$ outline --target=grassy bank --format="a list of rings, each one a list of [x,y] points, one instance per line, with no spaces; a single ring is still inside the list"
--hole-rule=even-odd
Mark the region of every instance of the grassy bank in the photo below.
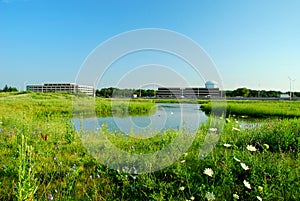
[[[200,126],[192,145],[174,164],[160,171],[144,174],[139,174],[131,167],[120,167],[119,171],[110,169],[98,163],[86,150],[75,131],[70,117],[71,109],[69,95],[45,94],[29,94],[29,95],[0,100],[0,200],[193,200],[206,200],[213,197],[217,200],[234,200],[234,196],[242,200],[258,200],[257,196],[265,200],[300,200],[300,183],[299,179],[300,165],[299,155],[300,123],[298,119],[272,120],[267,120],[258,127],[253,128],[241,127],[237,120],[231,118],[224,126],[224,130],[214,150],[206,158],[199,158],[200,149],[208,131],[213,133],[218,131],[209,128],[210,123]],[[165,147],[178,135],[178,131],[169,130],[144,140],[125,137],[116,133],[110,133],[103,127],[102,132],[115,146],[127,152],[144,153],[151,153]]]
[[[300,117],[300,101],[295,101],[273,100],[262,100],[257,101],[251,100],[244,101],[240,100],[236,100],[238,101],[226,101],[227,107],[226,105],[226,109],[227,115],[236,115],[243,116],[241,115],[252,117],[288,117],[286,118]],[[201,105],[201,110],[206,111],[204,112],[209,113],[211,110],[211,103],[205,103]],[[214,101],[214,109],[218,109],[218,103]]]
[[[152,100],[132,99],[110,99],[86,97],[76,97],[70,94],[64,93],[0,93],[0,100],[2,104],[7,106],[9,111],[15,110],[16,112],[22,111],[27,113],[28,112],[38,118],[43,118],[51,116],[57,116],[72,117],[74,111],[72,111],[75,101],[82,103],[79,107],[81,113],[87,113],[91,112],[96,113],[97,116],[102,117],[100,116],[121,115],[139,115],[148,114],[151,110],[151,112],[155,111],[155,104]],[[94,104],[90,108],[88,104]],[[7,111],[3,111],[4,114]]]

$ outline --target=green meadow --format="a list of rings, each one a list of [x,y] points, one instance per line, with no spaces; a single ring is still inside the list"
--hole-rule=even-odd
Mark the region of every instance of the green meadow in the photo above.
[[[0,93],[0,200],[172,200],[176,201],[197,200],[300,200],[300,161],[299,157],[300,139],[299,102],[240,102],[228,101],[227,106],[228,117],[212,117],[204,124],[200,125],[192,144],[182,156],[170,166],[159,171],[140,174],[129,164],[117,170],[110,169],[96,160],[85,148],[80,138],[85,131],[75,131],[72,121],[72,95],[68,94],[50,93],[41,94],[35,93]],[[142,154],[155,152],[167,146],[184,130],[168,130],[143,140],[127,137],[119,133],[108,131],[104,126],[99,132],[106,136],[112,144],[127,152]],[[145,115],[155,111],[155,100],[117,100],[112,104],[112,99],[97,99],[94,106],[96,115],[100,117],[113,114],[126,115]],[[211,152],[205,157],[201,157],[200,150],[208,134],[212,137],[219,137],[218,141]],[[275,118],[260,119],[258,123],[254,122],[244,125],[238,115],[257,117],[255,113],[260,114],[264,117],[274,116]],[[215,128],[215,122],[225,122],[222,130]],[[99,140],[95,135],[90,141],[90,147]],[[209,103],[202,107],[209,108]],[[186,138],[192,137],[186,133]]]
[[[263,118],[274,117],[287,118],[300,117],[300,101],[277,100],[230,100],[226,102],[226,109],[227,115],[232,115],[247,116],[257,118]],[[221,108],[225,106],[223,102],[214,101],[214,102],[203,103],[200,108],[207,113],[210,113],[212,106],[217,111],[219,106]]]

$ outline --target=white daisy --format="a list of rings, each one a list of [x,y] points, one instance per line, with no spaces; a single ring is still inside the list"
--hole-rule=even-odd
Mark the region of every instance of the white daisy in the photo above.
[[[247,150],[255,152],[256,151],[258,150],[253,146],[251,145],[247,145]]]
[[[227,147],[231,147],[233,145],[229,144],[226,144],[225,142],[224,146]]]
[[[243,182],[246,188],[251,189],[251,186],[249,182],[245,180]]]
[[[186,188],[182,186],[178,188],[180,189],[178,190],[182,191]]]
[[[210,168],[205,168],[204,173],[205,174],[211,177],[212,177],[213,173],[213,170]]]
[[[241,130],[238,128],[233,127],[232,130],[239,131]]]
[[[236,159],[237,162],[241,162],[241,160],[237,159],[239,158],[233,157],[235,161]]]
[[[245,170],[249,170],[249,167],[244,163],[240,163],[241,167]]]
[[[239,199],[239,196],[237,194],[233,194],[233,198],[238,199]]]

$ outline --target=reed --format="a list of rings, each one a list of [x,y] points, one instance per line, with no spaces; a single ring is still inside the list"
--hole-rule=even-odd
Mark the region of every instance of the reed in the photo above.
[[[240,119],[228,118],[221,133],[220,138],[213,150],[205,158],[199,158],[200,149],[208,132],[217,132],[212,126],[221,120],[212,117],[204,124],[200,125],[192,145],[177,161],[170,166],[159,171],[145,174],[139,174],[125,167],[115,170],[110,169],[100,163],[88,153],[79,138],[88,132],[84,131],[75,132],[71,117],[71,97],[67,94],[30,94],[23,96],[10,95],[0,100],[0,200],[117,200],[206,200],[213,197],[217,200],[233,200],[238,196],[240,200],[258,200],[257,196],[265,200],[300,200],[300,184],[299,180],[300,164],[299,156],[300,124],[299,119],[266,119],[257,126],[253,127],[241,126]],[[150,138],[144,140],[125,136],[119,133],[109,132],[104,126],[101,131],[115,146],[127,152],[142,153],[153,153],[166,147],[174,140],[180,131],[168,130],[161,133],[156,133]],[[88,145],[96,150],[101,148],[96,143],[99,138],[95,137],[89,141]],[[140,101],[142,105],[149,103],[144,100],[131,103],[134,105]],[[112,158],[111,163],[116,161]]]
[[[290,117],[288,118],[295,117],[300,117],[300,101],[291,101],[277,100],[273,100],[265,101],[267,100],[254,101],[250,100],[246,101],[242,101],[236,100],[238,101],[227,101],[226,104],[226,109],[227,115],[234,115],[254,117]],[[205,103],[201,105],[201,110],[205,111],[206,113],[210,113],[212,107],[212,103]],[[218,105],[218,102],[214,102],[214,106],[213,104],[214,109],[217,109],[218,107],[222,107],[222,104]]]

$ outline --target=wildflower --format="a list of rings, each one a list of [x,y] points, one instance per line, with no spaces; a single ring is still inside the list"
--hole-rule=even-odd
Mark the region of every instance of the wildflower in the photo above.
[[[91,179],[94,177],[91,175],[88,177]]]
[[[259,201],[262,201],[262,198],[260,196],[256,196]]]
[[[249,170],[249,167],[244,163],[240,163],[241,167],[245,170]]]
[[[193,196],[189,199],[191,200],[195,200],[195,197]]]
[[[98,173],[97,176],[98,180],[100,177],[100,175]]]
[[[53,200],[53,195],[51,193],[48,197],[49,200]]]
[[[251,189],[251,186],[249,182],[245,180],[243,182],[246,188]]]
[[[133,176],[133,179],[136,180],[136,176]]]
[[[178,188],[180,189],[178,190],[182,191],[186,188],[182,186]]]
[[[54,193],[58,193],[57,189],[53,190],[56,192]]]
[[[269,145],[267,144],[263,144],[263,146],[267,149],[269,149]]]
[[[239,131],[241,130],[238,128],[233,127],[232,130]]]
[[[55,157],[52,159],[55,161],[58,159]]]
[[[258,189],[261,193],[263,191],[263,187],[262,186],[258,186]]]
[[[215,199],[215,195],[213,193],[209,192],[207,192],[205,196],[209,201],[211,201]]]
[[[235,156],[234,159],[235,160],[238,162],[240,162],[242,161],[237,158]]]
[[[255,152],[256,151],[258,150],[253,146],[251,145],[247,145],[247,150]]]
[[[217,130],[217,128],[209,128],[209,131],[212,132],[216,132]]]
[[[62,165],[62,161],[59,161],[61,162],[57,165],[61,166]]]
[[[183,160],[179,162],[184,163],[185,163],[185,160]]]
[[[211,177],[212,177],[213,173],[213,170],[210,168],[205,168],[204,173],[205,174]]]
[[[226,144],[226,143],[222,146],[227,147],[231,147],[231,144]]]
[[[237,199],[238,201],[239,197],[237,194],[233,194],[233,198]]]

